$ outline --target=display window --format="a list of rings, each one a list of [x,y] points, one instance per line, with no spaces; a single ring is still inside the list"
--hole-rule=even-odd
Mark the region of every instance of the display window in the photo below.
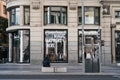
[[[47,56],[49,56],[50,60],[50,62],[67,62],[68,61],[68,57],[67,44],[68,43],[67,38],[67,30],[45,30],[44,33],[44,58]]]
[[[10,57],[12,61],[10,62],[17,63],[29,63],[30,61],[30,30],[18,30],[14,32],[13,32],[11,37],[12,41],[11,42],[12,46],[11,50],[12,48],[11,52],[12,50],[11,54],[8,55],[10,56],[9,59]]]
[[[84,42],[83,40],[84,46],[84,54],[83,54],[82,47],[83,49],[82,45],[83,47],[82,42],[82,37],[83,39],[82,35],[82,31],[80,30],[79,29],[78,43],[79,41],[78,52],[78,62],[80,62],[81,63],[83,59],[82,60],[83,55],[84,55],[84,60],[85,59],[90,59],[99,58],[99,52],[100,46],[99,48],[100,44],[99,43],[100,39],[98,38],[98,34],[99,35],[97,30],[85,30],[84,33]]]

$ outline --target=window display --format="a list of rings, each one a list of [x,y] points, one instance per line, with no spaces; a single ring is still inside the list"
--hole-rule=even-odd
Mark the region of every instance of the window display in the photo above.
[[[19,63],[29,63],[30,61],[30,34],[29,30],[19,30],[17,31],[12,33],[12,55],[11,53],[12,61],[10,62]]]
[[[45,35],[44,33],[45,39],[44,38],[45,44],[44,45],[45,49],[44,47],[45,50],[44,53],[45,51],[44,56],[44,57],[49,55],[51,63],[52,62],[67,62],[67,30],[45,30]]]
[[[96,31],[85,31],[84,34],[85,39],[84,42],[84,58],[86,59],[90,58],[88,59],[99,58],[99,49],[98,36],[98,32]],[[79,54],[78,53],[79,56],[79,60],[77,61],[82,62],[82,31],[79,31],[79,47],[78,45],[79,50],[78,48],[79,52],[78,50]]]

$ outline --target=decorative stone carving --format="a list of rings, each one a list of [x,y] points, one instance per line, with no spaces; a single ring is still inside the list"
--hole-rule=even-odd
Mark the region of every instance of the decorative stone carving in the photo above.
[[[74,1],[70,0],[69,5],[69,9],[72,10],[76,10],[77,8],[77,1],[76,0]]]
[[[40,1],[38,0],[33,0],[32,4],[32,8],[35,9],[40,9]]]
[[[103,5],[103,15],[110,15],[110,5]]]

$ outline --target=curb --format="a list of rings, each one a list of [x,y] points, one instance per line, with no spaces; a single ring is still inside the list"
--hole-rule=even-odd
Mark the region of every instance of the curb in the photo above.
[[[112,75],[110,76],[116,75],[120,75],[120,74],[114,73],[101,73],[103,72],[99,73],[84,73],[80,72],[82,73],[75,72],[71,72],[73,73],[69,72],[64,73],[54,72],[48,72],[50,73],[46,72],[42,72],[44,73],[37,71],[39,72],[34,71],[36,72],[32,71],[2,71],[1,73],[0,71],[0,75],[87,75],[85,76],[89,75],[94,76],[95,75],[99,75],[97,76],[101,75],[105,76],[103,75]]]

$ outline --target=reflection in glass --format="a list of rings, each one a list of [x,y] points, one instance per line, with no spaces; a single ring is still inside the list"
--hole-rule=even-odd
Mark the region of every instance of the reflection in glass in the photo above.
[[[24,9],[24,23],[25,25],[29,25],[30,23],[30,7],[25,6]]]
[[[85,39],[84,44],[85,42],[84,48],[84,52],[85,50],[84,55],[85,59],[89,59],[87,58],[91,59],[100,57],[99,56],[99,50],[98,37],[98,32],[96,31],[86,31],[84,32],[85,34]],[[79,32],[79,48],[78,46],[79,50],[79,55],[78,53],[79,56],[78,61],[81,62],[82,62],[82,35],[80,30]],[[91,34],[90,35],[90,33],[91,33]]]
[[[29,38],[30,40],[30,35],[29,30],[19,30],[13,33],[12,34],[12,40],[13,44],[12,51],[12,62],[17,63],[15,62],[19,63],[17,62],[24,63],[22,62],[29,63],[30,61],[30,42]]]
[[[10,11],[10,16],[9,14],[10,18],[10,23],[11,27],[13,25],[19,25],[20,23],[20,8],[18,7],[14,8],[11,8]]]
[[[94,8],[87,8],[89,7],[85,8],[85,24],[94,24]]]
[[[120,11],[115,11],[115,18],[120,18]]]
[[[16,17],[15,22],[15,24],[20,24],[20,8],[16,8],[16,12],[15,17]]]
[[[65,7],[45,7],[44,18],[45,25],[46,24],[65,24],[66,26],[67,22],[67,8]]]
[[[85,8],[84,13],[84,19],[85,19],[84,23],[87,24],[92,24],[99,25],[100,23],[100,8],[98,7],[85,7],[84,10]],[[82,14],[81,7],[79,7],[78,10],[78,24],[81,24],[82,20]]]

